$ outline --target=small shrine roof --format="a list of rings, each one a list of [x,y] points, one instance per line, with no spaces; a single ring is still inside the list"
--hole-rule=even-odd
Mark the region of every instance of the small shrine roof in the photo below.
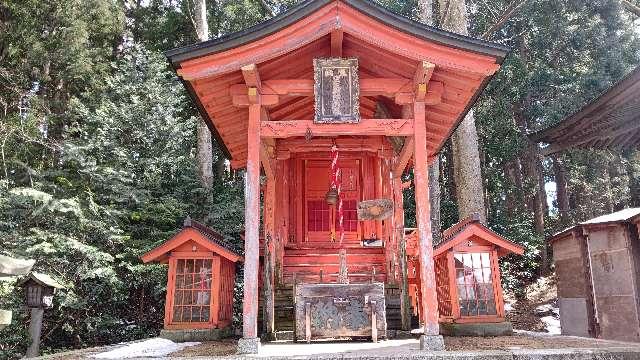
[[[496,233],[481,223],[477,213],[462,220],[444,231],[442,241],[434,247],[434,257],[443,253],[471,237],[475,236],[492,243],[498,246],[501,250],[497,253],[501,256],[511,253],[515,253],[521,256],[524,252],[524,247],[511,241]]]
[[[237,252],[233,246],[224,240],[224,238],[221,234],[201,223],[193,220],[188,216],[184,222],[183,229],[178,232],[168,240],[140,257],[145,262],[160,261],[172,250],[190,240],[194,241],[211,251],[216,253],[234,262],[243,260],[241,254]]]

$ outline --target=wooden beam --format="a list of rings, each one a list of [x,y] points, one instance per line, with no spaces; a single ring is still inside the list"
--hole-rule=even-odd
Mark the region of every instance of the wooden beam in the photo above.
[[[416,101],[424,101],[427,93],[427,86],[431,78],[435,68],[435,64],[425,61],[419,62],[419,63],[414,76],[414,80],[415,88],[414,92]]]
[[[340,29],[334,29],[331,33],[331,57],[338,58],[342,58],[343,38],[343,31]]]
[[[384,95],[394,97],[398,94],[414,95],[414,80],[406,78],[366,78],[360,80],[360,96],[371,96]],[[281,79],[277,80],[266,80],[261,83],[261,95],[297,96],[312,97],[314,94],[314,81],[311,79]],[[428,101],[441,98],[444,90],[444,83],[437,81],[428,81],[426,96],[432,98]],[[245,84],[230,85],[229,92],[232,96],[239,95],[247,95],[247,90],[248,86]]]
[[[392,171],[393,177],[397,178],[401,177],[409,161],[414,153],[414,140],[413,136],[405,138],[405,143],[400,153],[397,158],[397,162],[396,162]]]
[[[420,271],[421,313],[424,320],[423,335],[439,335],[439,318],[433,255],[433,250],[431,226],[429,191],[428,156],[426,139],[427,135],[425,116],[425,104],[421,102],[415,102],[413,110],[415,128],[414,145],[414,169],[416,216],[420,265]]]
[[[444,90],[444,86],[442,82],[432,81],[423,89],[427,91],[423,95],[418,93],[422,89],[418,89],[419,86],[416,87],[416,92],[402,92],[396,93],[394,99],[396,104],[403,105],[408,105],[412,104],[416,101],[423,101],[427,105],[436,105],[442,103],[442,97]],[[422,99],[419,98],[422,96]]]
[[[413,119],[361,119],[360,123],[346,124],[318,124],[311,120],[268,121],[261,121],[261,136],[264,138],[286,138],[290,137],[305,136],[309,131],[314,136],[366,135],[403,136],[408,136],[413,135]]]
[[[279,104],[279,97],[276,95],[263,95],[255,92],[256,88],[248,88],[248,95],[234,95],[232,99],[233,101],[233,105],[237,107],[246,107],[252,104],[260,104],[264,106],[271,106]]]
[[[275,168],[273,163],[273,159],[275,156],[275,150],[273,147],[269,147],[262,141],[260,148],[260,161],[264,170],[266,177],[267,175],[267,180],[275,180]]]

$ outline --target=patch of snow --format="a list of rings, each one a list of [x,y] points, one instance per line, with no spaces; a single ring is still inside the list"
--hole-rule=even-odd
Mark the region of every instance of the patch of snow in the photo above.
[[[550,315],[549,316],[545,316],[540,319],[545,325],[545,328],[548,333],[554,335],[559,335],[561,334],[561,330],[560,321],[556,316]]]
[[[513,304],[510,302],[505,302],[504,306],[504,310],[507,312],[509,312],[513,310]]]
[[[194,346],[200,344],[199,342],[192,342],[176,343],[170,340],[161,338],[153,338],[144,341],[131,343],[113,350],[101,353],[91,355],[92,358],[103,359],[119,359],[128,358],[151,357],[162,357],[190,346]]]

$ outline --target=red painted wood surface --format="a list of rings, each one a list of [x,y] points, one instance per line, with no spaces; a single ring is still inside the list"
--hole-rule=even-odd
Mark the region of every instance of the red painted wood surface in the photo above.
[[[432,233],[431,234],[428,170],[427,166],[428,162],[427,143],[426,145],[427,134],[425,126],[425,105],[421,102],[415,102],[413,109],[415,128],[414,144],[415,148],[414,153],[414,171],[417,231],[420,263],[420,279],[421,305],[424,330],[424,335],[439,335],[439,330],[438,319],[439,319],[433,256]]]
[[[192,220],[192,223],[161,245],[145,254],[140,258],[145,262],[155,261],[168,264],[168,274],[164,324],[165,329],[192,329],[221,328],[231,324],[236,262],[242,260],[239,255],[214,241],[222,241],[222,236]],[[215,240],[209,237],[215,236]]]
[[[414,103],[414,79],[416,66],[425,61],[435,65],[431,79],[421,88],[427,92],[423,100],[429,106],[430,116],[425,122],[433,135],[426,141],[430,157],[446,139],[467,105],[483,83],[498,67],[495,58],[457,49],[416,37],[382,24],[337,0],[329,4],[287,28],[251,43],[182,63],[178,72],[192,86],[231,154],[234,167],[246,167],[248,143],[245,135],[248,129],[248,105],[252,102],[246,90],[247,78],[257,86],[254,69],[259,69],[259,89],[271,120],[282,121],[313,118],[312,82],[313,78],[312,58],[329,57],[333,53],[341,53],[343,57],[359,58],[359,69],[362,88],[360,112],[364,118],[373,118],[377,102],[384,101],[393,118],[400,118],[400,105]]]

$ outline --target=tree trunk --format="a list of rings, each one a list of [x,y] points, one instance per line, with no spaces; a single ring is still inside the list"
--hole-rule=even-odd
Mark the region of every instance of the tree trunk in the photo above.
[[[564,163],[556,156],[552,156],[553,163],[553,167],[554,175],[556,186],[556,198],[561,224],[565,228],[569,223],[569,199],[567,185],[566,169]]]
[[[421,22],[428,25],[433,26],[434,22],[433,21],[433,0],[418,0],[417,9],[418,7],[418,15]]]
[[[206,188],[211,188],[213,184],[213,154],[211,133],[207,125],[205,124],[204,119],[200,118],[198,122],[197,131],[197,151],[198,173],[201,184]],[[209,30],[207,21],[206,4],[206,0],[195,0],[195,4],[194,9],[195,29],[197,36],[200,41],[205,41],[209,39]]]
[[[480,163],[478,136],[473,111],[470,111],[458,127],[452,137],[452,147],[459,218],[463,219],[477,212],[482,222],[486,224],[486,213],[483,195],[482,173]],[[440,22],[441,28],[464,35],[468,35],[468,25],[466,5],[464,0],[439,0]]]
[[[431,226],[433,241],[434,244],[439,244],[441,237],[441,214],[440,204],[441,200],[440,181],[440,159],[438,154],[431,164],[429,166],[429,182]],[[419,20],[423,23],[429,25],[433,25],[433,0],[418,0],[417,8],[418,7]]]
[[[546,201],[546,194],[541,154],[536,143],[532,143],[526,136],[529,128],[528,123],[522,110],[524,108],[522,104],[516,104],[513,109],[515,121],[523,137],[527,143],[524,155],[525,178],[531,180],[531,191],[527,201],[529,208],[534,213],[534,232],[544,238],[545,215],[547,215],[548,207]],[[549,269],[548,248],[547,243],[543,241],[541,251],[541,260],[540,271],[541,275],[546,275]]]

